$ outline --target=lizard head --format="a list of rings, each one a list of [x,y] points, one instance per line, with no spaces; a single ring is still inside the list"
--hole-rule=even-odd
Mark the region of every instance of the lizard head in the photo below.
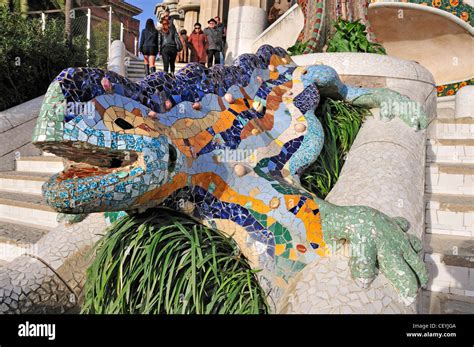
[[[233,107],[247,116],[264,117],[256,110],[248,110],[250,97],[242,86],[248,86],[248,92],[255,94],[264,80],[270,77],[269,67],[273,66],[272,78],[287,80],[286,70],[275,71],[277,66],[290,63],[290,59],[282,48],[261,47],[257,55],[242,55],[230,66],[217,65],[211,69],[205,69],[199,64],[189,64],[173,77],[162,72],[156,73],[137,83],[109,71],[91,68],[70,68],[63,71],[52,83],[47,91],[33,135],[33,143],[41,149],[66,159],[65,170],[51,177],[43,186],[43,195],[47,203],[60,213],[73,214],[109,211],[143,210],[161,204],[165,198],[170,184],[176,180],[183,186],[189,185],[188,175],[202,169],[202,163],[222,148],[233,148],[242,140],[240,132],[248,120],[241,117],[235,120]],[[312,104],[303,92],[302,98],[294,101],[301,107]],[[236,105],[225,97],[230,91],[238,95]],[[157,190],[164,190],[163,195],[155,196]],[[263,93],[269,88],[262,85]]]
[[[149,114],[151,110],[133,99],[134,87],[130,82],[116,81],[122,78],[114,73],[97,70],[66,69],[51,84],[44,99],[33,135],[33,144],[46,152],[50,152],[65,159],[65,170],[51,177],[43,186],[43,195],[49,205],[59,212],[68,213],[82,213],[106,211],[134,210],[136,198],[170,180],[176,168],[177,150]],[[106,92],[112,88],[112,81],[118,82],[114,94]],[[87,77],[78,85],[81,80],[81,74]],[[94,74],[99,74],[93,81]]]

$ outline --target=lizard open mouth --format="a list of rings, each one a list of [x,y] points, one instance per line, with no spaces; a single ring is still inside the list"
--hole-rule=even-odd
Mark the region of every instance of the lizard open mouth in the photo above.
[[[64,158],[64,170],[52,176],[43,186],[43,195],[47,204],[57,211],[64,213],[87,213],[93,211],[119,210],[127,207],[133,200],[132,194],[136,179],[140,179],[146,171],[145,155],[141,152],[126,150],[112,149],[108,147],[103,147],[80,141],[42,141],[33,143],[38,147],[43,150]],[[114,191],[115,187],[123,185],[123,192]]]
[[[85,142],[73,141],[62,141],[60,142],[42,142],[36,143],[36,146],[47,152],[52,153],[65,159],[64,165],[65,169],[56,176],[57,181],[72,179],[106,175],[114,172],[130,170],[132,166],[140,165],[139,153],[133,151],[115,150],[93,145]]]

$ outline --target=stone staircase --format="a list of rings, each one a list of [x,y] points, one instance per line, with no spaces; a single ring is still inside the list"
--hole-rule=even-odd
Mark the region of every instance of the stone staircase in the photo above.
[[[130,60],[126,66],[126,77],[127,77],[135,81],[138,81],[144,78],[145,74],[145,66],[143,61],[141,60]]]
[[[143,60],[130,60],[126,66],[126,76],[136,82],[144,78],[145,76],[145,66]],[[163,70],[163,64],[161,60],[156,62],[156,66],[158,72]],[[176,63],[176,71],[186,66],[186,63]]]
[[[454,102],[440,101],[438,105],[438,117],[432,123],[427,131],[426,172],[426,233],[424,242],[425,250],[424,258],[430,274],[430,280],[427,288],[422,295],[422,313],[474,313],[474,126],[474,114],[470,117],[455,117]]]
[[[26,252],[34,252],[34,246],[37,241],[50,230],[58,225],[56,220],[57,215],[43,200],[41,193],[41,185],[53,174],[63,169],[63,163],[61,158],[46,154],[39,156],[27,156],[16,159],[14,171],[0,172],[0,265],[11,260],[20,254]]]

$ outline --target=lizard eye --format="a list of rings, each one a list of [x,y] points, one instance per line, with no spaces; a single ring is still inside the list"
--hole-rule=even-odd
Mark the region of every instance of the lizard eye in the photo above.
[[[126,130],[134,128],[134,126],[125,120],[121,118],[118,118],[114,120],[115,124],[122,128],[122,129]]]
[[[176,165],[177,157],[177,152],[173,145],[169,145],[169,156],[168,171],[171,172],[173,171]]]
[[[308,72],[309,71],[305,70],[302,72],[302,75],[306,75]]]

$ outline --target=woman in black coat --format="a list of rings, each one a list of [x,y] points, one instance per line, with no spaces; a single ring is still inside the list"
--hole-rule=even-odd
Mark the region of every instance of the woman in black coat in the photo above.
[[[177,55],[183,48],[182,44],[175,27],[171,19],[165,18],[161,21],[162,27],[158,34],[158,50],[161,56],[163,61],[164,71],[168,73],[171,72],[174,76],[175,68],[175,63]]]
[[[142,30],[139,49],[142,54],[143,54],[145,63],[146,75],[156,72],[155,61],[156,63],[156,56],[158,52],[158,32],[155,27],[153,19],[149,18],[146,23],[145,29]]]

